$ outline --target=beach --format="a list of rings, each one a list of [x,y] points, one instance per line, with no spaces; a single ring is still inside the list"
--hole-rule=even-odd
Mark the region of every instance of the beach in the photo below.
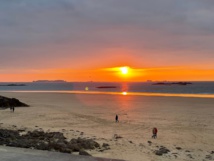
[[[1,96],[16,98],[31,106],[16,108],[14,114],[8,109],[4,110],[0,110],[0,127],[10,129],[22,129],[29,130],[42,129],[45,131],[56,131],[63,132],[68,139],[81,137],[88,138],[93,138],[101,144],[106,143],[110,145],[110,149],[103,151],[94,150],[88,151],[92,156],[120,159],[131,161],[138,161],[147,160],[151,161],[162,160],[179,160],[183,161],[190,160],[214,160],[214,154],[212,154],[214,143],[214,98],[205,98],[169,96],[154,96],[107,94],[85,94],[44,92],[0,92]],[[161,148],[161,146],[166,147],[170,152],[160,156],[155,154],[155,151]],[[153,126],[158,128],[157,139],[151,139]],[[119,117],[119,123],[114,122],[116,113]],[[120,139],[116,139],[117,135]]]

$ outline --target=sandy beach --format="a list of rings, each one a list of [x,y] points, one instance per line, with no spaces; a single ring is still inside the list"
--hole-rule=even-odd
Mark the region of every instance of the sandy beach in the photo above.
[[[23,128],[27,130],[42,129],[45,131],[56,131],[63,132],[68,139],[80,137],[89,138],[93,138],[100,143],[108,143],[111,149],[101,152],[97,150],[87,151],[92,155],[98,157],[103,157],[128,160],[129,161],[141,161],[145,160],[152,161],[162,160],[171,161],[169,160],[184,161],[195,160],[197,161],[214,160],[214,154],[211,154],[214,149],[214,98],[208,98],[174,97],[150,96],[146,96],[94,94],[80,94],[58,93],[37,93],[1,92],[0,95],[12,98],[16,98],[23,102],[31,106],[27,107],[16,108],[14,114],[8,109],[4,110],[0,110],[0,127],[11,129]],[[162,145],[171,151],[161,156],[156,155],[154,151],[159,149]],[[158,135],[157,139],[151,139],[153,126],[158,128]],[[119,117],[119,123],[115,123],[115,116],[117,113]],[[115,136],[121,136],[121,139],[115,139]],[[150,145],[148,141],[152,142]]]

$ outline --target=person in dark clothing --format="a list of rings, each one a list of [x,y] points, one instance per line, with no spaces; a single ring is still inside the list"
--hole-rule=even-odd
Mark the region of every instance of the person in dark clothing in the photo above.
[[[153,139],[157,138],[157,133],[158,131],[156,127],[154,127],[152,131],[153,135],[152,134],[152,138],[155,138]]]
[[[118,115],[116,113],[115,121],[118,122],[119,122]]]
[[[15,107],[13,105],[12,109],[13,113],[15,111]]]

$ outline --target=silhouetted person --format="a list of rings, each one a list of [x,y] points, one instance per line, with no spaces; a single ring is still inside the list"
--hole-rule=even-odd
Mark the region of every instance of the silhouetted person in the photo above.
[[[119,122],[117,113],[116,115],[115,120],[117,122]]]
[[[157,138],[157,133],[158,131],[156,127],[154,129],[153,127],[152,134],[153,132],[152,138],[155,138],[153,139]]]
[[[15,111],[15,107],[13,105],[12,109],[13,113]]]

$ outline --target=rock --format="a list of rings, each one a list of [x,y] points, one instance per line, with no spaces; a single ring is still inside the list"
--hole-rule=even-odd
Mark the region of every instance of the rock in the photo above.
[[[183,148],[179,147],[176,147],[177,150],[181,150]]]
[[[105,147],[109,147],[109,144],[105,143],[103,143],[102,147],[107,148]]]
[[[211,160],[212,160],[212,156],[208,155],[207,154],[205,158]]]
[[[77,144],[70,144],[72,145],[68,145],[69,149],[70,149],[74,152],[79,152],[81,150],[81,146],[80,146]]]
[[[214,154],[214,150],[213,152],[212,150],[210,154]]]
[[[89,149],[93,149],[101,147],[98,143],[91,139],[84,139],[80,138],[76,139],[72,139],[69,143],[66,139],[63,134],[64,133],[56,132],[47,132],[35,130],[33,131],[29,131],[25,134],[20,135],[19,132],[21,130],[12,130],[0,129],[0,145],[5,145],[9,146],[27,148],[43,150],[57,151],[65,153],[80,152],[80,150]]]
[[[148,141],[149,146],[151,146],[152,142],[150,141]]]
[[[14,139],[15,138],[19,138],[20,136],[19,137],[19,132],[17,131],[12,130],[8,130],[0,129],[0,138],[10,138]]]
[[[4,108],[2,109],[8,108],[13,106],[14,107],[28,107],[30,106],[26,104],[19,101],[18,99],[14,98],[9,98],[1,96],[0,97],[0,108]]]
[[[52,149],[50,145],[43,142],[40,142],[31,146],[32,147],[39,150],[51,150]]]
[[[109,150],[110,149],[109,144],[105,143],[103,143],[102,148],[103,146],[104,150]]]
[[[171,151],[165,147],[161,146],[160,149],[155,151],[155,154],[160,156],[169,152]]]
[[[171,153],[175,155],[175,154],[179,154],[177,153]]]
[[[163,152],[161,153],[166,153],[170,152],[170,150],[164,147],[162,148],[159,149],[159,151]]]
[[[160,156],[164,154],[160,151],[155,151],[155,154]]]
[[[63,152],[65,148],[66,149],[67,148],[66,144],[65,144],[61,142],[54,142],[48,145],[52,147],[51,148],[57,151]]]
[[[79,155],[82,155],[91,156],[89,153],[83,150],[80,150],[79,153]]]
[[[75,148],[77,147],[85,149],[92,149],[99,148],[100,146],[98,143],[91,139],[79,138],[77,139],[71,139],[69,143],[69,146],[74,146],[75,144]]]
[[[16,130],[19,132],[23,132],[27,129],[20,129]]]
[[[191,154],[187,154],[187,156],[192,159],[193,159],[192,155]]]
[[[123,137],[117,134],[114,134],[114,138],[116,139],[120,139],[123,138]]]
[[[129,141],[129,143],[134,143],[131,141]]]

